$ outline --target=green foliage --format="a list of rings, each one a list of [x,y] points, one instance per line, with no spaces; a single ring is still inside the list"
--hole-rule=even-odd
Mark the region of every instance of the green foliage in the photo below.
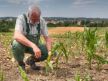
[[[85,45],[86,49],[85,47],[87,54],[87,59],[89,63],[89,68],[91,69],[92,60],[94,59],[98,61],[98,64],[103,64],[108,63],[108,61],[103,57],[96,54],[96,49],[98,45],[97,43],[98,41],[98,36],[96,34],[97,28],[93,29],[93,30],[89,28],[87,28],[86,30],[85,28],[84,35],[84,39]]]
[[[92,81],[92,79],[88,74],[84,75],[85,76],[81,78],[80,74],[77,73],[75,76],[75,81]]]
[[[10,29],[15,27],[15,21],[10,21],[2,20],[2,22],[0,22],[0,32],[9,32],[10,30]]]
[[[87,55],[87,59],[89,63],[89,68],[91,68],[91,64],[95,53],[96,52],[96,48],[97,40],[96,31],[97,29],[92,30],[88,28],[85,28],[84,33],[84,40],[86,48]]]
[[[52,53],[50,52],[48,57],[46,61],[46,64],[45,69],[46,67],[46,73],[48,73],[48,72],[53,70],[53,65],[51,61],[51,59]]]
[[[103,57],[95,54],[94,57],[95,59],[99,61],[99,63],[104,64],[108,64],[108,61]]]
[[[75,77],[75,81],[81,81],[81,78],[79,74],[78,73]]]
[[[30,81],[27,76],[26,72],[19,66],[19,70],[22,78],[23,78],[24,81]]]
[[[105,38],[106,44],[105,44],[108,49],[108,32],[105,33]]]
[[[51,70],[53,70],[54,65],[53,64],[51,61],[53,57],[55,52],[57,52],[56,59],[54,60],[55,62],[56,67],[58,67],[58,64],[60,60],[58,60],[64,56],[66,60],[67,63],[68,59],[68,54],[65,47],[64,48],[64,44],[60,42],[57,42],[53,45],[52,50],[51,52],[50,52],[48,57],[46,61],[46,73]]]
[[[66,52],[66,48],[65,48],[63,43],[59,42],[55,43],[52,51],[54,54],[55,50],[57,53],[55,61],[56,65],[57,68],[59,61],[60,57],[64,56],[66,60],[67,63],[68,59],[68,55],[69,55],[67,51]]]
[[[0,68],[0,81],[4,81],[4,77],[3,72]]]
[[[50,23],[48,23],[47,26],[50,27],[56,27],[56,24]]]
[[[1,24],[0,27],[0,32],[8,32],[9,31],[9,27],[5,24]]]

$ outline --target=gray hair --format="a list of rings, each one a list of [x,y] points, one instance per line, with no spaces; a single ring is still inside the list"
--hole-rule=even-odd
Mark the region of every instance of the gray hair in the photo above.
[[[39,7],[35,5],[31,5],[30,7],[29,5],[28,13],[29,15],[33,13],[31,12],[35,12],[40,15],[41,15],[41,11]]]

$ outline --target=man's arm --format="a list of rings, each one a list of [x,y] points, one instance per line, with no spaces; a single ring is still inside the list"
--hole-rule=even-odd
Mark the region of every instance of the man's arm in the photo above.
[[[49,36],[48,35],[48,30],[47,25],[44,19],[41,17],[41,23],[40,21],[41,25],[41,33],[43,36],[46,42],[46,46],[48,50],[48,52],[51,51],[51,40]]]
[[[14,34],[14,39],[24,45],[29,47],[33,48],[34,54],[35,52],[36,58],[42,57],[41,56],[41,52],[39,48],[33,43],[26,38],[21,32],[17,31],[15,31]]]
[[[51,50],[51,38],[47,36],[43,36],[46,42],[46,46],[48,50],[49,53]]]

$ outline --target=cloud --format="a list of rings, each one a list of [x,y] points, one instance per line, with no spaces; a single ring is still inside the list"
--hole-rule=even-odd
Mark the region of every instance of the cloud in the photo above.
[[[87,6],[96,2],[96,0],[73,0],[71,7],[74,8],[78,8]]]
[[[23,0],[5,0],[9,3],[16,4],[20,4]]]
[[[29,4],[38,4],[42,1],[44,0],[28,0],[27,3],[27,4],[31,5]]]
[[[39,2],[41,2],[41,1],[45,1],[45,0],[4,0],[7,1],[8,3],[12,3],[12,4],[20,4],[23,3],[23,4],[34,4],[34,3],[37,3],[38,4]],[[46,1],[47,1],[47,0]]]
[[[73,3],[73,5],[83,5],[90,4],[95,2],[95,0],[75,0]]]

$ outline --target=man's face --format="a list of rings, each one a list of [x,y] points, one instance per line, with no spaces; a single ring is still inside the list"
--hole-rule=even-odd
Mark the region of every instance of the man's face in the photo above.
[[[35,12],[34,12],[30,14],[29,17],[30,20],[32,24],[34,24],[40,21],[40,15]]]

